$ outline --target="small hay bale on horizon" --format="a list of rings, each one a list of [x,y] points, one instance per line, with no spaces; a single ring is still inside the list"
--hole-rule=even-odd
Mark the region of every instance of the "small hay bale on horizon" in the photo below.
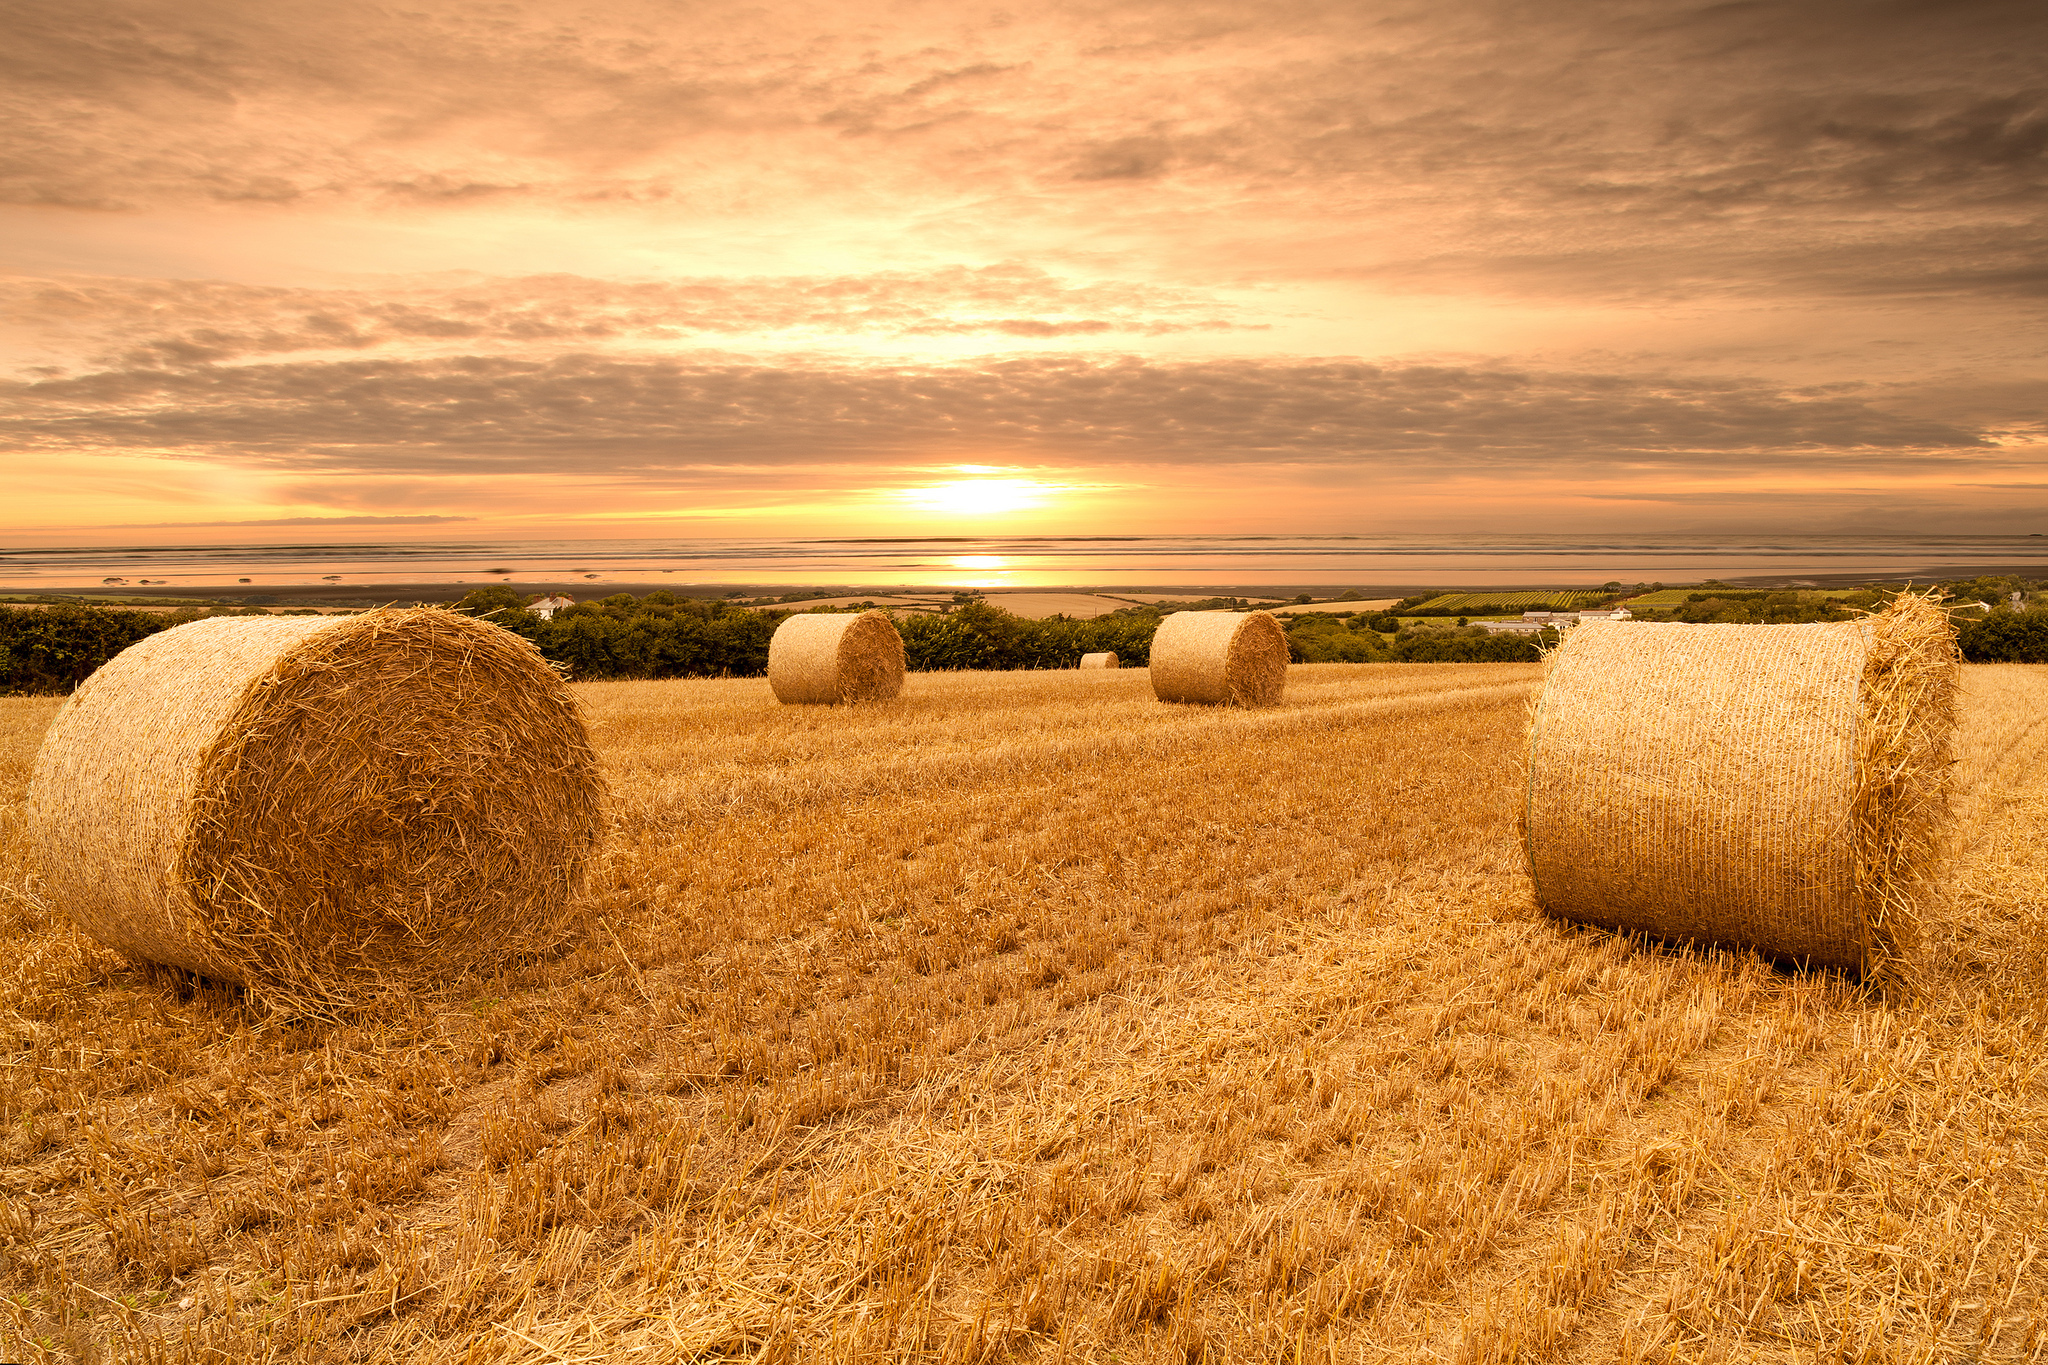
[[[497,966],[515,953],[546,949],[567,925],[600,833],[603,783],[573,696],[532,645],[505,630],[443,609],[425,608],[348,616],[223,618],[185,624],[139,641],[92,674],[58,712],[36,757],[26,813],[48,899],[85,931],[135,961],[174,967],[283,998],[342,1004],[390,985],[412,986]]]
[[[787,704],[831,704],[889,700],[899,695],[906,671],[902,638],[888,612],[872,610],[860,613],[798,613],[783,620],[770,641],[768,679],[778,701]]]
[[[1155,696],[1163,702],[1258,707],[1278,704],[1283,695],[1289,652],[1285,631],[1270,612],[1201,611],[1171,613],[1161,621],[1151,647],[1149,673]]]
[[[1769,626],[1593,622],[1576,627],[1550,657],[1531,717],[1523,836],[1538,905],[1558,917],[1672,940],[1747,946],[1783,960],[1871,975],[1907,973],[1923,916],[1942,887],[1959,660],[1947,618],[1928,598],[1905,594],[1885,611],[1857,622]]]
[[[1119,657],[1115,652],[1093,652],[1082,655],[1078,665],[1079,669],[1119,669],[1121,665]]]

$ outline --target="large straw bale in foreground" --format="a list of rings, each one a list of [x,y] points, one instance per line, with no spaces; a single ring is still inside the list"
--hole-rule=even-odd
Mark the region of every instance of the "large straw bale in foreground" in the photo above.
[[[1175,612],[1161,621],[1151,647],[1149,673],[1156,698],[1166,702],[1262,706],[1278,704],[1283,693],[1289,652],[1284,630],[1272,614],[1265,612]]]
[[[440,609],[343,616],[211,619],[174,628],[134,644],[89,677],[54,719],[35,764],[27,808],[48,898],[88,932],[130,957],[298,998],[340,1002],[388,983],[414,983],[492,966],[517,950],[544,947],[565,920],[598,835],[603,786],[572,696],[530,644],[496,627]]]
[[[1867,972],[1904,965],[1924,903],[1936,890],[1945,842],[1949,765],[1959,664],[1946,616],[1927,599],[1906,595],[1881,614],[1853,623],[1767,626],[1592,622],[1576,627],[1550,658],[1531,724],[1524,835],[1538,902],[1558,916],[1672,939],[1748,945],[1785,959]]]
[[[1095,652],[1082,654],[1077,667],[1083,669],[1120,669],[1120,657],[1114,652]]]
[[[770,641],[768,673],[773,694],[783,703],[829,704],[889,700],[899,694],[906,670],[901,636],[887,612],[875,610],[861,613],[802,613],[785,618]]]

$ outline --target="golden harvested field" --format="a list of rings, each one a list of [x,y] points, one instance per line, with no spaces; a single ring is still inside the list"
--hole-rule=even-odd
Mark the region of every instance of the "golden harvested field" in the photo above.
[[[394,999],[341,1024],[270,1017],[229,992],[144,976],[68,930],[35,899],[18,813],[29,764],[55,701],[0,701],[0,1142],[0,1360],[543,1362],[816,1361],[2018,1361],[2048,1359],[2048,850],[2048,669],[1966,669],[1962,861],[1953,920],[1934,926],[1920,997],[1883,999],[1836,979],[1777,971],[1746,954],[1656,947],[1536,916],[1514,843],[1518,753],[1532,665],[1297,665],[1283,709],[1236,713],[1154,704],[1142,672],[913,675],[900,701],[858,709],[775,707],[762,680],[580,686],[615,790],[614,827],[585,933],[521,974]]]
[[[1116,594],[996,589],[985,594],[989,604],[1023,618],[1041,619],[1061,614],[1075,619],[1090,619],[1141,603],[1161,601],[1185,601],[1195,594]],[[868,602],[890,610],[935,611],[953,604],[951,590],[921,594],[912,592],[839,596],[776,604],[773,609],[800,611],[823,606],[846,607]],[[1373,605],[1346,603],[1344,607]]]

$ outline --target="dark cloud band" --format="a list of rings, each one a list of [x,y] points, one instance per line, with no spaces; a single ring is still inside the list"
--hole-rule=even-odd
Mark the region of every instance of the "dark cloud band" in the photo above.
[[[232,456],[290,469],[363,472],[660,471],[695,465],[746,466],[929,459],[1149,463],[1388,463],[1408,467],[1602,469],[1624,464],[1706,468],[1875,467],[1993,449],[1981,434],[1953,423],[1891,413],[1847,387],[1795,391],[1758,382],[1338,362],[1159,362],[1032,357],[956,367],[629,360],[580,354],[542,362],[490,357],[273,364],[174,371],[132,369],[8,386],[0,439],[20,449],[128,449]]]

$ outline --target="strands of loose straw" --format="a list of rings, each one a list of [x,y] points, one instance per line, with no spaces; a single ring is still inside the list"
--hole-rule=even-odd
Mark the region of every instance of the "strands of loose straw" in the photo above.
[[[1869,621],[1870,646],[1861,677],[1856,789],[1852,801],[1855,836],[1855,879],[1868,931],[1866,962],[1869,968],[1910,987],[1922,926],[1931,902],[1942,893],[1953,807],[1953,752],[1961,664],[1951,626],[1931,595],[1905,594]]]
[[[35,770],[29,805],[51,898],[85,929],[133,958],[243,983],[279,999],[333,1004],[467,970],[487,970],[514,953],[544,949],[563,930],[597,839],[603,789],[574,699],[532,647],[507,631],[445,611],[425,609],[347,617],[204,621],[156,635],[118,656],[83,685],[51,728]]]
[[[877,610],[856,615],[841,613],[803,613],[784,619],[770,642],[769,681],[776,698],[785,704],[819,704],[889,700],[899,694],[906,669],[902,639],[888,613]]]

